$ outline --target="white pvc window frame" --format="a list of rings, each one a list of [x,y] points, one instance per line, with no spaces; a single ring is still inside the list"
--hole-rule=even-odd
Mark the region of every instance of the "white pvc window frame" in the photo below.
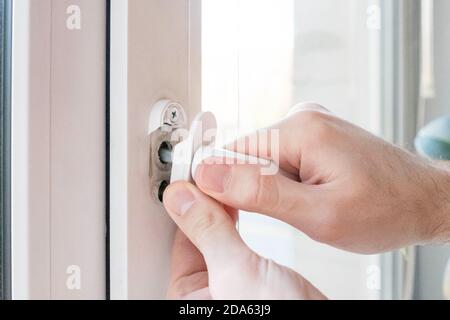
[[[201,97],[201,0],[111,0],[111,38],[110,97],[111,101],[110,112],[110,289],[111,299],[165,299],[169,279],[171,252],[175,226],[164,210],[162,205],[152,194],[154,186],[150,185],[149,170],[150,148],[150,139],[148,135],[148,120],[153,105],[159,100],[166,99],[180,103],[184,108],[191,120],[200,111]]]

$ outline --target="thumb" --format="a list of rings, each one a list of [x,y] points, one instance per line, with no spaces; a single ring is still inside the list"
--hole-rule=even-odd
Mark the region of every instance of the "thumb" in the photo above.
[[[311,186],[304,185],[285,176],[279,173],[274,175],[263,175],[261,169],[258,165],[244,165],[204,164],[199,166],[195,174],[195,180],[198,186],[202,191],[220,202],[237,209],[252,212],[256,212],[264,214],[285,222],[301,230],[306,226],[311,225],[314,218],[314,214],[313,206],[317,203],[316,198],[316,193]]]
[[[194,186],[186,182],[178,182],[169,186],[164,193],[164,204],[169,214],[181,230],[201,252],[204,258],[209,270],[220,270],[224,265],[228,265],[231,261],[235,261],[241,258],[245,259],[252,253],[243,241],[237,231],[234,218],[224,209],[224,207],[203,193]]]
[[[204,194],[194,186],[185,182],[177,182],[168,187],[164,195],[164,201],[167,211],[178,226],[201,252],[207,265],[210,291],[213,298],[226,299],[324,299],[323,295],[307,281],[292,270],[260,257],[249,249],[238,234],[234,220],[219,203]]]

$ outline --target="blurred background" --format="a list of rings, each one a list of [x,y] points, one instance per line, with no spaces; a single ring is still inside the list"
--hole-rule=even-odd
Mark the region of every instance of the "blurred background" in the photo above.
[[[284,116],[295,103],[305,101],[315,101],[325,106],[337,115],[359,125],[392,142],[414,151],[414,138],[420,128],[430,121],[449,113],[450,87],[450,1],[446,0],[253,0],[203,0],[203,108],[214,112],[220,121],[223,142],[253,130],[269,125]],[[332,299],[442,299],[444,272],[450,253],[449,246],[435,247],[409,248],[396,252],[373,256],[364,256],[346,253],[317,243],[282,223],[256,215],[241,213],[240,231],[249,245],[261,254],[289,266],[302,274]]]

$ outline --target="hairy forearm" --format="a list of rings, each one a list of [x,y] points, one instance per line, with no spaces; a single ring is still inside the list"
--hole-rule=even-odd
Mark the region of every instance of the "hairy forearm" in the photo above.
[[[439,173],[439,177],[436,181],[436,194],[438,205],[440,212],[436,217],[437,221],[436,228],[434,231],[434,237],[433,242],[437,244],[446,243],[450,243],[450,162],[438,162],[435,164]]]

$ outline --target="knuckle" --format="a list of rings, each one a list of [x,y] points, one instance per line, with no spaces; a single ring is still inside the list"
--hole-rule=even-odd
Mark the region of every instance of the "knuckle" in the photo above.
[[[301,107],[305,109],[310,109],[321,110],[326,111],[327,109],[325,107],[318,103],[314,102],[310,101],[312,102],[305,102],[301,104]]]
[[[323,106],[315,102],[301,102],[294,106],[292,110],[295,111],[301,111],[312,110],[328,112],[328,110]]]
[[[330,123],[327,119],[322,119],[319,121],[313,122],[310,128],[312,136],[313,135],[320,141],[329,141],[329,139],[333,138],[333,133],[332,128],[333,128]]]
[[[298,121],[302,121],[306,123],[312,123],[317,122],[322,120],[326,114],[318,110],[308,109],[305,110],[297,113],[294,117],[296,117]]]
[[[321,141],[326,141],[332,137],[333,133],[333,118],[328,114],[317,111],[312,110],[308,111],[300,112],[297,116],[297,120],[299,125],[307,132],[312,136]]]

